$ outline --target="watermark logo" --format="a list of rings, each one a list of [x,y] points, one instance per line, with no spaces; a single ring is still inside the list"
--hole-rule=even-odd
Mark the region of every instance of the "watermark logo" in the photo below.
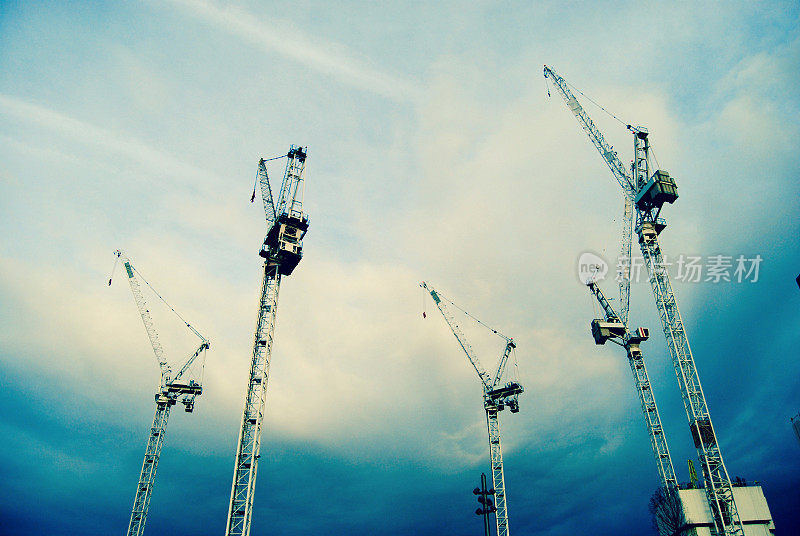
[[[581,282],[585,284],[591,281],[599,281],[605,278],[609,270],[609,266],[605,259],[595,253],[589,252],[583,252],[578,259],[578,276]]]
[[[764,259],[760,254],[748,255],[710,255],[706,256],[682,254],[676,257],[669,258],[665,256],[651,257],[621,257],[616,260],[614,279],[618,282],[627,281],[634,283],[649,280],[653,277],[667,276],[677,282],[701,283],[757,283],[760,278],[760,269]],[[609,264],[604,258],[595,253],[588,251],[580,254],[577,267],[579,280],[583,284],[593,281],[600,281],[607,277],[609,270]]]
[[[615,280],[619,282],[626,280],[636,283],[642,280],[647,280],[652,276],[658,277],[666,275],[678,282],[702,283],[740,283],[747,282],[756,284],[759,280],[761,263],[765,259],[759,254],[749,256],[741,255],[714,255],[704,256],[682,254],[671,259],[665,256],[647,260],[641,257],[621,257],[617,259]]]

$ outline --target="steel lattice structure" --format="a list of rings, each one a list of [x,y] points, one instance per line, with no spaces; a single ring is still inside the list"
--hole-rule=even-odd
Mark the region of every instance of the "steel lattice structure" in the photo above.
[[[664,203],[672,203],[678,198],[674,180],[665,171],[657,170],[651,177],[649,169],[649,138],[646,128],[627,126],[634,136],[634,160],[631,168],[632,174],[628,174],[613,149],[606,141],[568,87],[566,81],[548,66],[544,66],[544,76],[552,80],[557,90],[613,173],[622,188],[626,201],[633,200],[636,208],[636,231],[669,350],[680,388],[690,429],[702,468],[707,498],[717,534],[728,536],[744,536],[744,530],[733,495],[731,482],[716,437],[693,357],[658,241],[658,235],[667,224],[658,217]],[[623,234],[623,252],[626,247]],[[627,304],[622,305],[627,312]]]
[[[157,468],[164,439],[166,428],[171,406],[168,399],[158,400],[158,394],[156,408],[139,480],[135,497],[127,534],[130,536],[142,534],[144,529]]]
[[[130,261],[120,249],[114,252],[118,260],[122,259],[132,293],[141,317],[161,372],[161,380],[159,390],[155,395],[156,409],[138,482],[127,533],[128,536],[140,536],[144,530],[171,407],[179,401],[184,405],[187,412],[193,412],[195,398],[203,393],[201,381],[190,380],[187,384],[184,378],[199,356],[210,347],[210,342],[201,335],[190,325],[184,321],[187,327],[201,339],[201,345],[184,363],[178,373],[172,376],[172,370],[166,358],[151,316],[143,295],[134,269]]]
[[[261,190],[268,230],[260,255],[264,258],[262,287],[247,388],[235,460],[233,480],[225,535],[248,536],[250,532],[263,420],[281,277],[290,275],[302,257],[302,240],[308,228],[308,218],[302,211],[303,195],[303,174],[306,157],[306,149],[292,145],[287,155],[288,159],[276,210],[264,159],[260,159],[257,175]]]
[[[247,394],[245,401],[236,457],[233,485],[226,534],[249,534],[250,523],[260,448],[261,432],[273,338],[280,281],[280,275],[276,265],[270,266],[269,262],[265,261],[261,296],[251,364]]]
[[[492,472],[492,484],[495,491],[495,506],[496,510],[495,514],[497,529],[496,534],[507,536],[509,533],[505,486],[500,431],[497,406],[493,404],[485,404],[490,452],[490,461]]]
[[[512,413],[519,412],[518,396],[525,390],[518,382],[510,381],[501,386],[508,360],[516,345],[513,339],[506,337],[495,330],[492,330],[507,342],[504,351],[493,377],[484,369],[470,344],[443,302],[441,295],[426,282],[422,282],[420,286],[428,291],[478,375],[483,388],[484,409],[486,413],[487,427],[490,451],[490,461],[496,510],[495,515],[497,536],[509,536],[508,514],[498,413],[508,406]]]
[[[596,344],[603,344],[609,340],[618,344],[626,350],[635,385],[641,406],[662,485],[665,489],[678,489],[678,484],[654,395],[639,344],[650,336],[643,327],[631,334],[626,323],[620,319],[595,282],[591,282],[587,285],[599,302],[604,312],[605,319],[595,319],[592,323],[592,331]]]
[[[627,324],[629,317],[630,295],[630,277],[632,245],[633,219],[633,199],[629,196],[625,194],[622,222],[621,243],[619,265],[620,319]]]
[[[705,490],[715,523],[720,523],[722,530],[717,531],[724,534],[743,536],[744,532],[734,499],[731,481],[723,460],[687,336],[661,252],[654,226],[651,222],[643,222],[639,229],[639,240],[645,263],[647,267],[663,330],[681,389],[683,402],[705,481]]]

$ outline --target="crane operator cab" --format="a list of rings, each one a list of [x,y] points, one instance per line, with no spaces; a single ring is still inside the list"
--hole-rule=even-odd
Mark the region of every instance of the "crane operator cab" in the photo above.
[[[618,319],[612,318],[608,320],[602,319],[594,319],[591,323],[591,329],[594,340],[597,345],[604,345],[606,341],[613,338],[623,339],[626,330],[625,325]]]
[[[284,213],[279,216],[269,231],[259,254],[266,259],[271,259],[278,263],[280,275],[290,275],[302,257],[302,241],[309,226],[308,217],[302,213],[291,215]]]

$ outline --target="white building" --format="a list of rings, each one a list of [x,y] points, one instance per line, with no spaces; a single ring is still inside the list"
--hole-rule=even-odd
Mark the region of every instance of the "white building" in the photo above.
[[[771,536],[775,534],[775,526],[765,497],[761,486],[757,485],[733,486],[733,494],[737,509],[744,527],[745,536]],[[682,504],[688,530],[685,534],[692,534],[691,528],[697,536],[710,536],[713,523],[711,513],[704,489],[682,489],[678,492]]]

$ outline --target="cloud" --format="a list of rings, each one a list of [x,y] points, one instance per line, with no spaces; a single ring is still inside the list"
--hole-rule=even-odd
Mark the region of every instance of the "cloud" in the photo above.
[[[646,502],[658,478],[624,351],[610,345],[596,348],[587,329],[596,303],[574,274],[578,254],[588,250],[617,255],[619,186],[559,98],[546,100],[537,60],[535,85],[528,78],[531,62],[511,50],[482,64],[472,52],[490,49],[479,31],[460,53],[426,57],[419,70],[433,73],[418,117],[379,112],[397,102],[419,103],[419,89],[338,47],[221,4],[177,2],[187,10],[252,44],[241,58],[213,58],[247,65],[277,53],[343,84],[324,95],[334,100],[351,87],[384,96],[373,109],[347,108],[348,123],[258,123],[252,131],[334,132],[315,139],[307,171],[312,224],[302,265],[282,285],[266,410],[254,532],[276,529],[271,523],[296,524],[281,532],[343,534],[381,518],[375,534],[463,534],[475,527],[473,488],[489,457],[479,383],[452,334],[417,284],[424,277],[478,317],[517,340],[522,412],[500,416],[513,530],[546,534],[615,533],[647,529]],[[260,278],[263,217],[230,182],[209,184],[206,192],[193,192],[169,179],[153,203],[135,173],[107,178],[104,167],[80,165],[82,156],[105,163],[122,159],[183,177],[204,177],[195,164],[205,155],[232,177],[252,178],[250,149],[233,136],[230,153],[184,139],[186,163],[142,141],[150,139],[139,131],[116,132],[104,121],[79,118],[15,97],[0,93],[0,112],[32,128],[1,135],[15,183],[6,199],[26,237],[6,233],[7,248],[0,257],[0,295],[4,316],[0,328],[0,373],[11,385],[1,429],[18,436],[0,456],[13,473],[10,485],[53,505],[54,519],[102,498],[104,520],[86,525],[70,516],[70,530],[86,533],[124,525],[152,414],[157,368],[130,293],[124,284],[105,287],[111,247],[75,221],[86,212],[85,196],[101,182],[112,192],[124,181],[129,202],[145,205],[139,216],[115,219],[116,208],[88,215],[91,228],[126,229],[124,245],[150,282],[212,341],[202,395],[192,416],[174,412],[151,511],[153,531],[198,530],[223,522],[249,364]],[[746,180],[736,166],[768,164],[784,174],[793,164],[784,141],[779,154],[764,151],[792,120],[747,112],[760,104],[745,97],[770,57],[755,60],[746,77],[720,82],[733,86],[707,108],[708,122],[699,125],[677,113],[669,83],[650,90],[619,79],[584,88],[612,111],[625,110],[651,127],[659,158],[681,181],[681,201],[670,209],[664,251],[694,253],[710,235],[717,247],[728,247],[755,218],[730,207],[728,201],[756,205],[730,182]],[[765,324],[780,348],[791,348],[797,336],[779,327],[787,321],[769,303],[757,308],[721,289],[716,303],[703,298],[700,285],[678,291],[722,439],[742,434],[773,438],[755,447],[725,448],[730,470],[769,465],[769,457],[797,446],[786,441],[776,450],[778,419],[754,419],[758,414],[781,414],[767,395],[777,391],[788,405],[792,387],[768,377],[777,365],[774,355],[755,371]],[[678,472],[685,478],[685,458],[695,456],[647,282],[634,287],[633,322],[652,328],[646,357]],[[249,89],[263,96],[263,88],[239,71],[232,80],[244,90],[235,99],[213,79],[209,86],[154,67],[159,79],[146,101],[158,110],[165,88],[227,103],[226,113],[212,116],[210,140],[241,129],[242,118],[253,118]],[[32,484],[29,458],[20,455],[28,443],[54,445],[52,458],[79,469],[91,466],[105,485],[84,491],[68,474],[46,491]],[[751,371],[745,380],[769,386],[755,412],[730,384],[735,369]],[[503,344],[463,328],[486,368],[492,368]],[[12,197],[31,190],[31,176],[39,177],[45,191],[55,176],[64,184],[49,206],[32,193],[28,204]],[[734,323],[748,318],[752,353],[734,347],[745,338],[729,336],[725,315]],[[761,212],[759,222],[772,224],[770,244],[792,241],[794,227],[776,225]],[[152,62],[135,47],[131,59],[136,79],[148,79]],[[737,151],[752,141],[735,130],[750,125],[763,144],[750,151]],[[86,149],[69,158],[68,174],[57,174],[73,140]],[[711,210],[743,220],[725,228],[708,216]],[[725,410],[744,405],[725,434]],[[49,147],[41,132],[63,135],[64,144]],[[623,128],[617,148],[627,156],[631,142]],[[152,114],[147,127],[161,132],[166,123]],[[186,524],[172,530],[177,510],[186,512]],[[721,164],[719,143],[737,156]],[[752,320],[752,310],[770,310],[773,317]],[[577,80],[596,75],[570,68]],[[52,474],[46,455],[36,467]],[[53,208],[66,207],[67,216],[56,219]],[[605,281],[606,295],[616,295],[615,284]],[[154,37],[152,51],[170,47]],[[585,58],[586,42],[571,40]],[[789,353],[777,363],[789,371]],[[85,442],[60,444],[78,434]],[[316,115],[330,120],[342,110]],[[729,400],[712,395],[724,388]],[[781,61],[777,71],[794,73]]]
[[[399,102],[414,102],[419,100],[422,94],[421,90],[415,83],[369,65],[368,61],[358,57],[341,45],[336,43],[313,40],[299,31],[291,29],[288,24],[271,23],[232,5],[222,8],[213,3],[200,0],[171,0],[176,4],[188,9],[195,15],[211,22],[218,27],[269,52],[274,52],[296,61],[305,66],[334,77],[340,82],[358,89],[375,93]]]
[[[153,170],[170,175],[175,179],[198,178],[213,180],[213,175],[191,164],[184,162],[129,135],[104,128],[37,104],[31,103],[13,96],[0,93],[0,110],[26,123],[32,123],[57,133],[72,141],[108,151],[110,154],[99,153],[105,158],[109,156],[122,157],[132,160]]]

